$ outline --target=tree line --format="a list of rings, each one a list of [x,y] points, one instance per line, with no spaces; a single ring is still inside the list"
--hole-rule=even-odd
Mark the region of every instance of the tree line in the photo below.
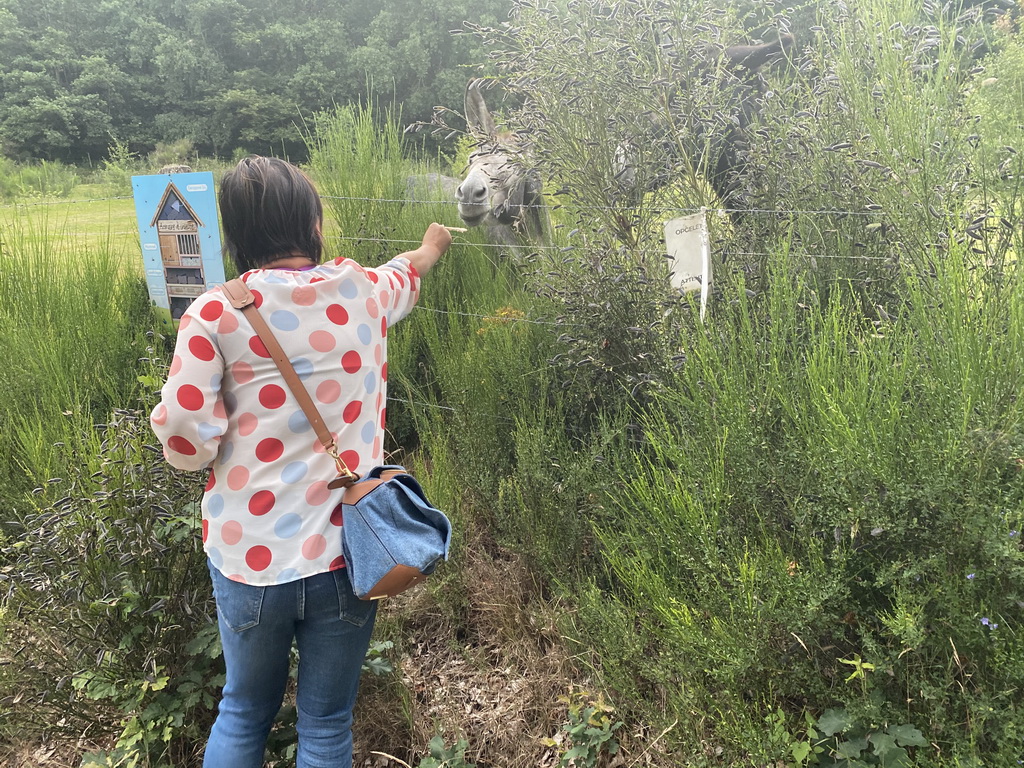
[[[55,159],[76,163],[101,158],[115,141],[138,151],[187,138],[202,154],[229,155],[236,149],[302,154],[304,121],[320,110],[374,96],[401,105],[404,121],[428,119],[435,104],[458,106],[473,64],[484,59],[478,39],[468,34],[451,34],[465,23],[494,24],[507,15],[511,0],[390,0],[386,3],[360,0],[107,0],[89,4],[74,0],[0,0],[0,152],[15,159]]]

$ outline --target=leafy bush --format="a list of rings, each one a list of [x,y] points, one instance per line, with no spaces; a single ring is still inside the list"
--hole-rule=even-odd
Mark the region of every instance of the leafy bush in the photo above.
[[[116,746],[111,752],[88,757],[86,765],[147,765],[167,760],[176,765],[195,754],[209,727],[217,690],[223,683],[216,623],[212,623],[212,597],[199,535],[198,487],[192,477],[169,468],[152,436],[146,412],[120,410],[108,424],[97,427],[96,455],[69,455],[64,472],[50,484],[64,494],[51,504],[26,515],[18,535],[0,551],[0,571],[9,587],[2,655],[23,648],[17,684],[35,700],[35,727],[69,735],[116,736]],[[24,735],[31,721],[12,711]]]
[[[918,748],[916,765],[943,765],[950,756],[1006,765],[1019,754],[1020,706],[1008,692],[1020,685],[1023,554],[1021,540],[1024,481],[1017,458],[1024,449],[1016,392],[1024,374],[1017,362],[1024,324],[1018,284],[984,291],[964,254],[936,265],[935,279],[904,286],[912,306],[883,326],[860,320],[838,296],[823,304],[790,276],[790,266],[781,254],[767,293],[750,302],[741,291],[733,305],[690,338],[686,364],[656,398],[660,407],[645,419],[648,452],[615,465],[626,481],[616,497],[618,515],[598,521],[598,534],[616,578],[613,595],[638,612],[651,639],[669,655],[659,663],[662,679],[652,682],[675,715],[691,711],[712,713],[713,737],[735,761],[746,752],[764,759],[778,758],[755,737],[765,709],[817,713],[840,704],[856,723],[914,724],[936,748]],[[637,690],[633,681],[615,680],[619,690]]]

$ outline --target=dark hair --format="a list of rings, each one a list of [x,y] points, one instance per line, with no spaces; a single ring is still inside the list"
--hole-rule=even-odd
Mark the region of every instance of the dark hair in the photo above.
[[[323,217],[323,209],[318,193],[308,176],[292,164],[276,158],[249,156],[240,161],[236,167],[224,175],[220,184],[219,203],[226,250],[241,273],[256,268],[277,258],[300,253],[319,263],[323,255],[323,241],[320,229]]]

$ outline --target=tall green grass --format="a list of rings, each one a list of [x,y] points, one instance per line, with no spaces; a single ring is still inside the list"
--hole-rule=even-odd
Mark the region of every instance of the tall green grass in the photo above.
[[[81,432],[95,421],[104,421],[113,408],[131,406],[138,391],[138,361],[154,341],[147,336],[152,327],[146,288],[133,265],[126,242],[111,237],[98,249],[85,246],[62,227],[60,221],[6,217],[2,225],[4,244],[0,254],[0,353],[5,361],[0,371],[0,423],[10,442],[0,461],[4,503],[18,506],[22,493],[61,475],[68,462],[79,461],[93,446],[79,443]]]

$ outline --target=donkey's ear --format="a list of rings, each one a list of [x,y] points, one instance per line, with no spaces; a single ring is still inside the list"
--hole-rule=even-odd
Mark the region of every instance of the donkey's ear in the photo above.
[[[725,49],[723,56],[727,65],[732,69],[741,68],[752,72],[756,71],[775,55],[790,49],[795,41],[793,35],[787,33],[782,35],[778,41],[759,45],[736,45]]]
[[[466,92],[465,101],[465,115],[470,133],[488,138],[496,136],[497,132],[495,124],[484,100],[481,88],[484,81],[481,77],[469,81]]]

